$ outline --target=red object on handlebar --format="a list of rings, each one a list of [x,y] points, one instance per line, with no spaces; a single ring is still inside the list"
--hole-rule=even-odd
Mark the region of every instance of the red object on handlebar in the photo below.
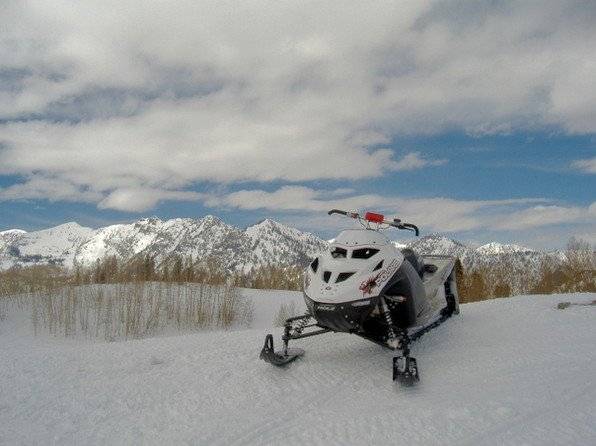
[[[383,223],[384,221],[384,215],[379,214],[370,212],[366,212],[364,218],[366,220],[370,222],[377,223]]]

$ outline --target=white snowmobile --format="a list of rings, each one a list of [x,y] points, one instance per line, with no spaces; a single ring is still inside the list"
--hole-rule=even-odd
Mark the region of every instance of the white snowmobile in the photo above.
[[[330,249],[313,260],[306,269],[304,277],[304,298],[308,310],[305,315],[290,318],[285,321],[282,350],[275,352],[271,333],[266,336],[260,358],[277,366],[284,365],[303,355],[305,350],[288,347],[289,341],[331,332],[352,333],[390,349],[402,352],[393,358],[393,379],[409,386],[420,379],[416,359],[410,356],[409,343],[439,325],[451,316],[459,313],[459,303],[454,266],[455,258],[448,256],[419,256],[410,249],[399,250],[380,230],[390,227],[413,231],[418,237],[419,231],[415,225],[403,222],[399,219],[387,220],[381,214],[366,212],[363,217],[357,213],[333,209],[328,214],[339,214],[358,220],[363,228],[343,230],[330,245]]]

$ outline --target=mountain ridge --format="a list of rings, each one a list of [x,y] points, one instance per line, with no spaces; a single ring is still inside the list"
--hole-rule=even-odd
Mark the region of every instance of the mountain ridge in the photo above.
[[[312,257],[328,247],[328,242],[310,233],[301,231],[270,219],[266,219],[242,229],[226,223],[217,216],[207,215],[202,218],[178,218],[163,220],[156,217],[143,218],[135,222],[112,225],[95,229],[82,226],[73,221],[39,231],[27,232],[15,230],[0,231],[0,270],[16,266],[55,264],[70,268],[76,265],[89,266],[99,259],[112,255],[127,262],[139,256],[150,256],[159,265],[175,256],[191,257],[194,262],[207,264],[213,262],[228,271],[248,273],[252,270],[264,266],[305,266]],[[516,289],[521,289],[527,284],[520,282],[529,277],[537,277],[542,262],[548,259],[560,262],[565,258],[562,251],[538,251],[514,244],[488,243],[475,248],[441,234],[434,233],[413,240],[392,242],[399,248],[408,247],[422,254],[439,254],[459,257],[465,267],[469,269],[490,269],[497,265],[523,271],[512,285]]]
[[[256,267],[268,265],[284,265],[305,264],[312,255],[326,248],[327,243],[312,234],[295,229],[269,219],[264,220],[243,230],[227,223],[212,214],[201,218],[179,218],[164,220],[154,217],[144,218],[131,223],[116,224],[95,229],[83,227],[74,221],[38,231],[27,232],[19,230],[0,231],[0,270],[12,267],[45,264],[55,264],[70,268],[76,265],[87,266],[106,256],[114,256],[128,261],[136,256],[148,255],[155,259],[158,264],[175,255],[190,257],[197,262],[215,260],[227,270],[247,272]]]

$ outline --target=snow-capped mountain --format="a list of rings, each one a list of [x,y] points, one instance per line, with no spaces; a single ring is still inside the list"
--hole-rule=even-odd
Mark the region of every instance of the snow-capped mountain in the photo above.
[[[216,217],[210,215],[200,219],[181,218],[164,221],[157,218],[147,218],[128,224],[113,225],[97,229],[86,228],[74,223],[68,223],[41,231],[31,232],[12,230],[0,232],[0,268],[6,268],[16,265],[55,264],[71,267],[76,264],[87,265],[107,256],[115,256],[126,261],[139,256],[149,255],[159,264],[175,256],[190,257],[197,263],[214,263],[230,271],[248,272],[253,268],[266,265],[305,265],[309,259],[326,248],[329,243],[315,236],[267,219],[244,230],[228,224]],[[560,261],[565,258],[562,252],[549,253],[511,244],[490,243],[474,248],[439,234],[432,234],[427,236],[406,241],[393,241],[397,248],[409,247],[422,254],[439,254],[459,257],[465,267],[469,269],[484,268],[489,270],[505,266],[516,271],[515,280],[531,282],[532,277],[537,277],[541,262],[548,258]],[[511,283],[515,289],[522,289],[524,283]]]
[[[302,232],[269,219],[267,219],[246,229],[245,234],[251,241],[251,250],[254,257],[253,261],[259,258],[261,263],[266,263],[271,265],[280,264],[305,264],[310,259],[327,247],[327,243],[319,238],[309,233]]]
[[[458,257],[463,260],[475,251],[460,242],[438,234],[432,234],[409,242],[405,245],[415,251],[422,254],[447,255]]]
[[[0,266],[5,268],[18,264],[22,265],[35,264],[59,264],[68,266],[72,265],[76,255],[77,248],[94,233],[93,229],[81,226],[75,222],[71,222],[47,229],[28,233],[24,231],[16,230],[3,231],[0,235]]]
[[[133,223],[113,225],[97,229],[85,228],[75,223],[69,223],[41,231],[27,233],[23,231],[11,230],[0,233],[0,268],[7,268],[16,265],[55,264],[71,267],[76,264],[87,265],[107,256],[115,256],[126,261],[138,256],[150,255],[158,264],[173,256],[191,257],[196,262],[214,262],[231,271],[248,271],[252,268],[265,265],[304,265],[315,253],[325,249],[327,243],[315,236],[283,225],[269,219],[243,230],[227,224],[218,218],[210,215],[200,219],[182,218],[163,221],[157,218],[146,218]]]
[[[201,219],[174,219],[165,221],[155,218],[146,218],[130,224],[114,225],[98,229],[95,234],[82,244],[78,249],[75,261],[82,265],[87,265],[99,258],[113,255],[123,259],[130,259],[139,255],[148,255],[155,259],[158,264],[174,255],[179,255],[185,257],[192,257],[196,262],[209,258],[216,258],[222,261],[226,267],[234,268],[238,263],[239,258],[248,251],[248,241],[241,230],[226,224],[214,216],[207,216]]]
[[[514,292],[519,293],[527,291],[536,283],[540,276],[540,269],[543,262],[547,260],[558,265],[565,260],[565,253],[561,251],[548,252],[535,250],[515,244],[490,243],[474,248],[457,241],[438,234],[430,234],[406,245],[421,254],[449,255],[458,257],[468,271],[483,269],[489,277],[493,274],[508,278],[508,282]]]
[[[558,251],[549,252],[533,250],[533,249],[515,244],[504,244],[493,242],[474,248],[458,241],[449,238],[439,234],[432,234],[413,241],[404,243],[394,242],[398,247],[403,246],[408,247],[422,254],[447,255],[458,257],[465,266],[473,267],[480,266],[487,266],[506,257],[511,262],[535,263],[547,257],[562,259],[562,252]]]
[[[490,260],[492,256],[517,255],[529,255],[527,256],[561,253],[558,251],[549,252],[543,251],[539,251],[526,247],[515,244],[503,244],[495,242],[488,243],[475,248],[458,241],[439,234],[432,234],[406,243],[407,246],[422,254],[449,255],[459,257],[462,262],[473,262],[474,258],[485,257]]]

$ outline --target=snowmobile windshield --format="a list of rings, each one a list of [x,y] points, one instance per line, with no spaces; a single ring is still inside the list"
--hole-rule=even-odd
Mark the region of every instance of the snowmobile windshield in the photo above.
[[[352,254],[352,258],[357,259],[368,259],[372,257],[377,253],[379,252],[379,250],[374,248],[362,248],[360,249],[355,249]]]
[[[347,256],[347,250],[339,247],[335,247],[331,249],[331,256],[334,258],[346,258]]]

